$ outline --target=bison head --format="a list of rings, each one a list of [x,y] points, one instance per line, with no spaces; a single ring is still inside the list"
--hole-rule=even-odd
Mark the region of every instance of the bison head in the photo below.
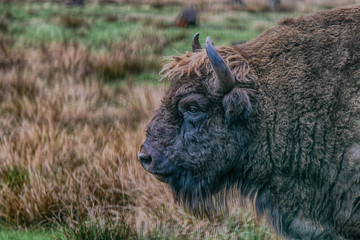
[[[155,112],[152,120],[146,130],[147,135],[138,155],[138,159],[145,170],[153,174],[158,179],[170,185],[176,198],[196,214],[211,214],[218,202],[213,200],[225,200],[223,192],[235,184],[239,184],[239,174],[244,173],[247,159],[247,147],[250,143],[249,119],[254,113],[254,87],[249,88],[253,83],[254,77],[249,71],[247,63],[238,53],[231,52],[230,48],[222,48],[220,52],[227,57],[225,61],[207,37],[205,44],[205,51],[201,50],[200,44],[193,42],[195,52],[182,57],[175,58],[175,62],[165,67],[165,75],[171,79],[171,85],[159,109]],[[197,35],[193,41],[197,41]]]

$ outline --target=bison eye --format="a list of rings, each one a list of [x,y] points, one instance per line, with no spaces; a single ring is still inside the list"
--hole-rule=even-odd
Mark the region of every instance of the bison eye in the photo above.
[[[200,120],[204,115],[208,108],[210,103],[208,99],[204,96],[199,94],[193,94],[186,96],[179,101],[178,106],[179,113],[184,117],[185,121],[190,121],[192,122]]]
[[[199,112],[200,110],[198,107],[194,106],[189,106],[188,112],[191,114],[195,114]]]
[[[180,111],[182,115],[189,115],[194,116],[201,113],[202,112],[203,112],[201,108],[200,110],[200,107],[196,105],[186,105],[188,106],[183,106],[179,108]]]

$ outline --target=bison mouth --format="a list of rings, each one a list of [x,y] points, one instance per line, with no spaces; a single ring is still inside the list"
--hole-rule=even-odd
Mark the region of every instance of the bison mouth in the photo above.
[[[169,177],[173,174],[164,174],[152,173],[155,177],[156,179],[162,182],[167,183],[169,182]]]

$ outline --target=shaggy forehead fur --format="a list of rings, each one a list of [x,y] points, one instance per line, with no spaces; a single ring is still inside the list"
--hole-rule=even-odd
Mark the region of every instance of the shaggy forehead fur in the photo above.
[[[205,49],[198,52],[192,53],[187,52],[184,56],[175,56],[169,59],[169,63],[165,64],[161,72],[161,80],[165,80],[175,82],[183,78],[193,79],[197,79],[203,77],[210,77],[206,80],[213,78],[213,71],[207,55]],[[245,83],[254,82],[255,76],[250,70],[249,64],[245,58],[247,54],[243,53],[239,47],[238,49],[227,47],[219,47],[217,50],[223,58],[235,76],[238,83]]]

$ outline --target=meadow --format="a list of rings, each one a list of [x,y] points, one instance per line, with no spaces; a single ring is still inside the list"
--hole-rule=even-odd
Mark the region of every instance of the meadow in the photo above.
[[[169,188],[144,171],[137,160],[137,152],[145,136],[145,128],[168,86],[168,82],[159,82],[159,72],[166,56],[179,55],[191,50],[191,39],[196,32],[200,32],[200,42],[210,35],[215,44],[228,46],[250,40],[269,28],[276,25],[276,21],[286,16],[294,17],[317,9],[333,7],[328,4],[311,5],[302,7],[286,5],[280,12],[245,10],[223,4],[213,5],[203,1],[197,2],[200,15],[200,25],[189,28],[176,28],[173,23],[183,6],[178,2],[156,1],[111,1],[87,1],[85,7],[65,7],[63,3],[22,1],[10,2],[0,2],[0,239],[276,239],[271,229],[262,219],[258,219],[249,206],[240,208],[240,203],[235,199],[231,200],[229,211],[218,215],[215,219],[195,218],[175,202]]]

